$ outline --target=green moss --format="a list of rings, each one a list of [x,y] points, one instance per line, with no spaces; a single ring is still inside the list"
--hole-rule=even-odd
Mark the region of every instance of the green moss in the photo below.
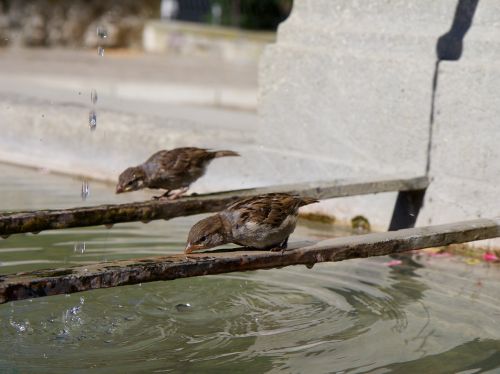
[[[371,230],[371,226],[368,219],[365,217],[361,215],[357,215],[351,219],[351,228],[356,231],[359,232],[363,233],[372,231]]]
[[[328,224],[333,224],[336,220],[337,219],[333,216],[317,213],[300,213],[299,216],[300,219],[316,222]]]
[[[470,245],[466,244],[454,244],[444,247],[440,247],[442,252],[446,252],[465,257],[482,259],[483,255],[487,252],[494,253],[500,258],[500,250],[493,250]]]
[[[60,276],[73,274],[73,269],[57,269],[53,270],[44,270],[33,272],[33,275],[37,277],[43,277],[41,278],[48,277],[55,277]]]

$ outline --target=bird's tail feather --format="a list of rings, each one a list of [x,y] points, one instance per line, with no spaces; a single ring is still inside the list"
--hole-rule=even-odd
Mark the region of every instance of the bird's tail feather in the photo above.
[[[300,197],[301,201],[299,206],[304,206],[310,204],[319,202],[319,200],[315,198],[309,197]]]
[[[214,158],[232,156],[239,156],[241,155],[236,152],[228,150],[219,150],[221,151],[217,151],[213,152],[214,156]]]

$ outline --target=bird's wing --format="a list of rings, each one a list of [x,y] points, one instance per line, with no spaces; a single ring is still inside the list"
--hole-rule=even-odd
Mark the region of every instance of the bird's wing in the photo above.
[[[205,162],[212,157],[212,152],[208,152],[207,150],[193,147],[186,147],[184,148],[178,148],[168,151],[159,151],[154,154],[146,161],[147,163],[151,162],[156,163],[163,172],[166,172],[171,175],[176,175],[185,173],[190,168],[196,168],[203,167]]]
[[[273,193],[244,199],[238,201],[229,206],[226,210],[233,212],[237,212],[242,222],[247,222],[251,221],[270,225],[274,227],[279,226],[288,216],[297,214],[298,209],[302,202],[301,198],[291,195],[280,193]]]

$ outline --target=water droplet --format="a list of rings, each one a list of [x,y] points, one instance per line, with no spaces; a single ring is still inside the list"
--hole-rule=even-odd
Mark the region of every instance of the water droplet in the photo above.
[[[84,202],[90,194],[90,189],[88,181],[85,178],[82,182],[81,193],[81,197]]]
[[[83,305],[85,301],[84,297],[80,297],[80,304]]]
[[[69,335],[69,330],[65,328],[64,329],[60,331],[56,337],[57,340],[61,340],[66,339]]]
[[[304,265],[307,267],[305,268],[312,269],[314,267],[315,263],[311,263]]]
[[[94,89],[92,89],[91,92],[91,102],[92,104],[96,104],[96,103],[98,99],[97,91]]]
[[[91,131],[94,131],[96,127],[97,123],[97,116],[95,111],[93,110],[92,109],[89,113],[89,126]]]
[[[187,303],[179,303],[181,304],[177,304],[175,307],[178,312],[185,312],[189,310],[190,307],[191,309],[191,304]]]
[[[108,34],[106,28],[102,27],[103,26],[98,26],[96,32],[97,32],[97,36],[103,39],[107,38]]]
[[[27,332],[30,326],[29,322],[27,321],[23,323],[24,322],[19,322],[19,323],[12,320],[10,320],[10,325],[19,333]]]
[[[111,229],[114,225],[115,224],[105,224],[105,226],[107,229]]]
[[[0,236],[4,239],[8,239],[10,235],[8,234],[4,235],[2,235]]]
[[[86,243],[84,242],[76,242],[74,246],[74,252],[82,254],[85,252],[86,248]]]
[[[100,46],[99,46],[97,50],[98,55],[102,57],[104,56],[104,48]]]

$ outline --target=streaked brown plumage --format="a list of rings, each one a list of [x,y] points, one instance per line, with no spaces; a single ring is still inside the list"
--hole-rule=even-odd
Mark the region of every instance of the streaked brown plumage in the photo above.
[[[162,150],[155,153],[145,162],[137,166],[128,168],[120,174],[118,183],[116,187],[116,193],[128,192],[145,188],[158,189],[166,189],[164,196],[171,198],[176,198],[186,191],[192,183],[204,175],[207,166],[214,158],[230,156],[239,156],[239,154],[230,150],[214,151],[192,147],[185,147],[171,150]],[[172,190],[179,190],[179,192],[168,195]]]
[[[189,232],[185,253],[191,253],[195,251],[206,249],[229,243],[261,249],[286,248],[289,235],[294,231],[298,214],[298,209],[302,206],[319,201],[313,198],[296,196],[283,193],[271,193],[254,197],[245,198],[234,203],[221,212],[204,219],[195,224]]]

